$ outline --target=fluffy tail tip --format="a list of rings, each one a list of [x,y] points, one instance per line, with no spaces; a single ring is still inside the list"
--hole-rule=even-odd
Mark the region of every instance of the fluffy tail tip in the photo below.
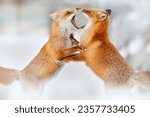
[[[15,81],[15,80],[19,80],[20,76],[20,72],[18,70],[3,68],[4,67],[0,67],[0,84],[8,85]]]

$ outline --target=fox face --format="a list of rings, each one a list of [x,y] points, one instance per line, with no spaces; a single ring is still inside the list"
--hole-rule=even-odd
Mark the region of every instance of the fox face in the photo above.
[[[109,17],[111,13],[111,10],[109,9],[105,10],[93,9],[83,9],[81,10],[82,12],[88,20],[87,27],[88,25],[87,29],[88,31],[88,28],[93,28],[93,31],[96,31],[94,32],[98,31],[99,33],[103,33],[103,32],[108,30],[109,24]]]
[[[89,30],[91,30],[95,32],[103,33],[103,32],[108,30],[109,22],[109,15],[111,14],[111,10],[109,9],[105,10],[93,9],[87,9],[77,8],[75,9],[65,9],[61,11],[56,12],[50,15],[50,17],[54,19],[58,24],[60,27],[60,31],[62,35],[63,36],[67,39],[69,39],[71,34],[73,34],[77,40],[82,41],[81,38],[88,34],[85,33]]]
[[[57,24],[58,22],[59,28],[60,26],[60,31],[62,35],[63,36],[67,39],[69,39],[70,35],[76,31],[77,29],[81,29],[84,28],[85,24],[85,22],[84,24],[82,20],[82,22],[78,20],[77,22],[76,19],[78,17],[77,14],[79,14],[78,11],[78,9],[71,8],[73,9],[66,9],[59,11],[58,11],[54,13],[49,15]],[[86,18],[85,17],[82,13],[82,17]]]
[[[98,23],[104,21],[102,22],[106,21],[105,22],[107,21],[110,14],[111,14],[111,10],[109,9],[105,10],[93,9],[83,9],[81,10],[85,15],[88,19],[89,19],[94,23]]]

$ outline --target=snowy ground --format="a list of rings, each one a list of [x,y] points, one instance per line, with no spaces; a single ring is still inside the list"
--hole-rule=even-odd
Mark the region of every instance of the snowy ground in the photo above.
[[[64,0],[64,2],[58,3],[61,1],[57,0],[50,2],[43,2],[39,0],[36,2],[26,2],[21,8],[17,9],[15,4],[7,2],[6,3],[2,0],[4,2],[0,3],[0,66],[9,68],[13,68],[21,70],[30,62],[39,51],[49,38],[49,32],[51,21],[48,17],[48,13],[60,9],[75,6],[81,6],[105,8],[111,8],[113,12],[111,20],[110,36],[112,41],[122,54],[136,70],[150,70],[150,27],[150,15],[149,10],[150,2],[147,0],[128,0],[124,1],[114,0],[102,0],[101,2],[89,0],[87,4],[86,0],[81,0],[81,2],[70,2],[70,0]],[[132,95],[125,91],[111,92],[106,95],[106,91],[104,89],[103,82],[83,63],[69,63],[54,77],[46,84],[40,96],[39,96],[34,99],[150,99],[149,93],[143,91],[137,87],[133,91]],[[27,99],[20,86],[18,82],[14,82],[11,86],[6,86],[0,85],[0,99]],[[140,4],[134,4],[138,2]],[[54,5],[57,6],[55,9]]]

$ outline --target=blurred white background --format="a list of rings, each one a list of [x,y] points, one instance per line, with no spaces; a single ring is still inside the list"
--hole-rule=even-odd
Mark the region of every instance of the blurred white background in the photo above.
[[[110,28],[110,38],[112,43],[118,48],[121,53],[133,67],[134,69],[139,70],[150,70],[150,15],[149,11],[150,5],[150,1],[148,0],[107,0],[0,0],[0,66],[21,70],[32,60],[49,38],[49,34],[52,20],[48,16],[48,14],[65,8],[72,7],[84,7],[104,9],[112,9],[111,21]],[[109,99],[110,97],[104,96],[105,91],[104,89],[103,82],[83,63],[69,63],[54,77],[46,84],[40,96],[35,99]],[[11,86],[6,86],[0,85],[0,99],[25,99],[23,95],[20,87],[18,82],[14,82]],[[148,99],[150,98],[147,93],[140,93],[140,97],[129,96],[124,99]],[[119,93],[120,97],[125,97]]]

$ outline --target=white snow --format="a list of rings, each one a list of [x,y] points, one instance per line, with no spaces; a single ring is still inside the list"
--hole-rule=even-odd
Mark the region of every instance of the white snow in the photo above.
[[[150,70],[150,43],[150,15],[149,11],[150,1],[148,0],[128,0],[124,1],[116,0],[102,0],[98,2],[91,0],[87,1],[85,0],[81,0],[75,3],[71,1],[67,0],[58,4],[59,0],[57,0],[57,7],[54,0],[50,2],[48,1],[39,1],[34,2],[30,3],[29,1],[25,4],[18,10],[14,4],[3,1],[0,5],[0,66],[17,69],[21,70],[30,62],[39,51],[42,47],[47,41],[49,37],[49,32],[51,21],[48,17],[49,12],[54,11],[61,8],[66,8],[74,6],[83,7],[96,7],[104,9],[109,8],[113,9],[112,10],[110,33],[111,40],[120,51],[122,50],[123,54],[134,68],[138,70]],[[113,89],[106,93],[103,82],[83,63],[69,63],[54,77],[48,82],[46,84],[41,92],[40,96],[35,97],[31,99],[150,99],[149,92],[146,92],[137,86],[134,87],[131,91],[131,93],[125,90],[114,91]],[[29,98],[28,94],[24,93],[21,88],[19,82],[15,82],[10,86],[0,85],[0,99],[27,99]]]

